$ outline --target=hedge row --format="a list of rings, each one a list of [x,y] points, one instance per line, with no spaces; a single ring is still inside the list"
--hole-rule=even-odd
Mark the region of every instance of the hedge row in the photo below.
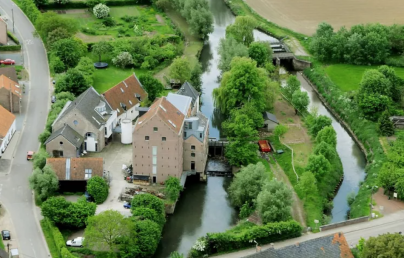
[[[0,51],[17,51],[21,50],[21,45],[13,45],[7,46],[9,45],[3,45],[5,46],[0,46]]]
[[[21,43],[19,41],[14,34],[9,31],[7,31],[7,35],[17,44],[19,45]]]
[[[67,258],[77,258],[75,255],[71,254],[69,250],[66,247],[66,245],[63,236],[57,227],[53,225],[53,223],[49,220],[45,218],[42,220],[44,225],[46,226],[52,237],[56,246],[57,251],[60,257]]]
[[[76,2],[70,2],[62,5],[60,4],[54,3],[50,3],[41,7],[41,8],[45,10],[60,9],[67,9],[84,8],[88,8],[86,2],[82,1],[78,1]],[[120,0],[108,0],[104,3],[108,6],[123,6],[136,5],[140,3],[136,0],[118,1]]]
[[[244,223],[225,232],[219,233],[208,233],[207,236],[201,237],[196,244],[201,243],[202,248],[193,247],[190,253],[190,257],[194,258],[201,257],[205,255],[211,255],[219,253],[229,252],[255,246],[254,240],[260,245],[271,243],[297,237],[301,236],[302,228],[298,222],[294,221],[286,221],[288,222],[269,223],[262,226],[258,226],[252,223]]]
[[[342,92],[327,75],[325,71],[320,64],[313,62],[313,68],[304,70],[304,73],[313,84],[317,87],[319,92],[326,100],[330,106],[350,127],[357,138],[363,145],[366,150],[368,163],[366,169],[367,175],[364,183],[360,188],[355,200],[351,206],[350,218],[355,218],[369,215],[370,209],[369,204],[370,192],[371,190],[365,185],[375,185],[377,180],[377,176],[382,163],[386,158],[382,147],[379,141],[379,136],[377,133],[377,124],[367,120],[362,116],[358,106],[355,101],[349,98],[347,94]]]

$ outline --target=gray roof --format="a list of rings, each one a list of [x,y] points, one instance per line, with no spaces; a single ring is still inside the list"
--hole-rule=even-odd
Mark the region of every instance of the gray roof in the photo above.
[[[344,233],[337,233],[317,238],[278,249],[270,248],[258,253],[244,257],[247,258],[294,258],[298,257],[311,258],[352,258],[354,257],[351,252],[348,244],[343,234]]]
[[[263,116],[264,120],[269,120],[274,122],[278,124],[279,124],[279,123],[275,115],[268,112],[263,112]]]
[[[190,97],[192,98],[192,105],[194,106],[196,101],[199,96],[199,92],[195,90],[195,89],[190,83],[186,82],[185,82],[177,92],[177,94]]]
[[[169,93],[166,98],[169,102],[175,106],[178,110],[186,116],[187,116],[189,108],[190,107],[192,102],[192,98],[188,96]]]
[[[140,107],[136,107],[135,110],[138,111],[146,112],[151,108],[149,107],[142,107],[138,106]]]
[[[68,125],[66,123],[64,126],[52,133],[50,137],[45,141],[45,145],[60,135],[64,137],[65,139],[71,143],[77,148],[79,148],[83,142],[84,140],[84,138]]]
[[[111,107],[102,95],[101,95],[92,87],[88,89],[71,102],[69,106],[65,110],[65,111],[58,116],[62,117],[74,110],[78,110],[85,118],[97,128],[100,128],[102,124],[105,124],[108,119],[113,111]],[[104,116],[99,112],[96,111],[96,108],[105,104],[106,111]]]

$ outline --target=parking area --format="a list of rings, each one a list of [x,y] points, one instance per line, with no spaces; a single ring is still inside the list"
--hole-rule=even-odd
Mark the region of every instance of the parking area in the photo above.
[[[116,210],[127,216],[131,216],[130,210],[123,208],[124,201],[119,201],[119,196],[124,188],[129,186],[133,186],[133,184],[127,183],[124,179],[125,175],[122,171],[122,166],[123,164],[127,165],[132,164],[132,145],[123,145],[120,141],[120,134],[114,135],[114,140],[105,147],[102,152],[98,153],[90,153],[83,157],[100,157],[104,158],[104,170],[109,171],[110,181],[110,186],[109,195],[107,199],[104,203],[97,206],[96,215],[104,211],[111,209]]]

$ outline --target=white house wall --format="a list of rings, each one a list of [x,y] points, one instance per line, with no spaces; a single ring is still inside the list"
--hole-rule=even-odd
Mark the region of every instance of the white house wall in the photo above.
[[[106,130],[105,135],[106,138],[108,138],[110,137],[112,133],[114,128],[116,127],[117,121],[117,111],[113,111],[112,115],[111,116],[107,121],[105,125]]]
[[[117,119],[118,120],[118,124],[121,124],[122,120],[125,119],[129,119],[133,121],[134,120],[139,116],[139,112],[135,108],[140,106],[140,104],[136,104],[136,105],[132,107],[128,110],[127,110],[126,114],[124,113],[119,113],[119,115]]]
[[[3,139],[3,141],[0,147],[0,157],[1,157],[3,153],[6,149],[12,138],[16,130],[16,122],[14,119],[14,121],[6,135]]]

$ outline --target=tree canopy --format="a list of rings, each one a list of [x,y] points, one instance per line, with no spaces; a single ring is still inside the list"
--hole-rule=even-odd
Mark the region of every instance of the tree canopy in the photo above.
[[[87,51],[86,47],[81,41],[77,39],[68,38],[64,38],[59,40],[54,43],[53,44],[52,52],[58,57],[59,57],[62,62],[68,67],[75,67],[78,63],[80,59]]]
[[[270,46],[270,42],[266,42],[258,41],[259,42],[255,42],[251,43],[248,49],[248,53],[249,57],[257,62],[257,66],[260,67],[264,67],[266,63],[271,62],[272,62],[272,49]]]
[[[102,53],[103,54],[105,54],[111,51],[112,51],[112,47],[110,43],[103,40],[96,43],[92,46],[92,51],[95,55],[99,56],[99,62],[101,62]]]
[[[29,178],[30,187],[35,191],[36,195],[39,199],[43,201],[54,194],[58,189],[59,187],[59,181],[55,173],[52,168],[48,165],[46,165],[42,170],[38,167],[34,170],[32,174]]]
[[[252,163],[256,163],[258,159],[257,156],[258,146],[257,144],[253,144],[248,141],[239,139],[235,139],[237,140],[232,140],[230,143],[226,148],[226,150],[225,155],[231,165],[239,167],[239,166],[243,165],[247,165]]]
[[[309,195],[316,195],[318,191],[316,184],[317,181],[313,173],[306,171],[299,177],[299,182],[298,180],[297,189],[299,190],[303,193],[305,200],[308,196]]]
[[[283,88],[285,95],[289,100],[292,100],[293,93],[297,91],[300,91],[300,87],[301,83],[300,82],[295,75],[290,75],[287,80],[286,83],[286,84]]]
[[[256,19],[250,16],[237,16],[235,22],[227,27],[226,30],[226,37],[234,37],[238,42],[242,43],[247,46],[249,46],[254,40],[254,36],[253,31],[258,25],[258,23]]]
[[[308,163],[306,167],[306,171],[310,171],[314,174],[318,181],[320,181],[326,176],[329,174],[331,168],[331,164],[322,154],[316,155],[313,154],[309,156]]]
[[[135,208],[140,207],[149,208],[156,211],[158,213],[165,213],[165,209],[163,201],[157,197],[151,194],[147,193],[148,194],[141,194],[135,195],[131,202],[132,206],[132,212]]]
[[[95,176],[90,178],[87,182],[87,189],[88,193],[92,196],[97,204],[101,204],[102,203],[107,199],[109,191],[109,187],[105,179],[99,176]]]
[[[147,93],[148,93],[148,97],[149,101],[153,102],[154,101],[157,96],[158,98],[163,91],[164,91],[164,87],[160,81],[156,79],[150,74],[143,74],[138,77],[140,82],[144,88]]]
[[[41,14],[38,18],[35,24],[36,30],[42,39],[48,39],[50,33],[57,34],[63,34],[63,38],[68,38],[75,34],[78,30],[78,23],[76,20],[64,18],[64,17],[52,11],[50,11]]]
[[[169,76],[173,79],[179,80],[181,84],[191,79],[191,72],[192,70],[191,65],[187,59],[182,57],[178,57],[173,60],[173,62],[169,69]]]
[[[57,81],[55,87],[55,91],[56,93],[65,92],[70,92],[77,96],[79,95],[89,88],[88,80],[86,80],[85,76],[76,68],[70,68],[66,73],[66,74],[61,76]]]
[[[307,109],[307,108],[310,102],[309,99],[307,92],[305,92],[298,90],[299,91],[295,91],[292,96],[292,103],[295,108],[295,112],[296,114],[299,112],[303,113],[308,110]]]
[[[337,144],[336,132],[332,126],[326,126],[318,132],[316,139],[317,144],[318,143],[325,142],[331,146],[335,148]]]
[[[377,237],[371,237],[367,240],[365,242],[361,251],[361,258],[369,258],[390,257],[403,257],[404,251],[404,237],[400,234],[396,233],[392,234],[388,233],[386,234],[380,235]]]
[[[331,118],[328,117],[323,115],[318,115],[320,116],[315,117],[310,125],[310,127],[309,129],[311,134],[315,137],[317,136],[318,132],[322,129],[327,126],[331,126],[332,121]]]
[[[231,61],[232,61],[234,57],[248,57],[249,53],[249,49],[243,44],[237,41],[232,37],[225,37],[227,38],[222,38],[219,45],[218,52],[220,56],[219,64],[218,65],[219,69],[223,72],[229,71],[231,67]]]

